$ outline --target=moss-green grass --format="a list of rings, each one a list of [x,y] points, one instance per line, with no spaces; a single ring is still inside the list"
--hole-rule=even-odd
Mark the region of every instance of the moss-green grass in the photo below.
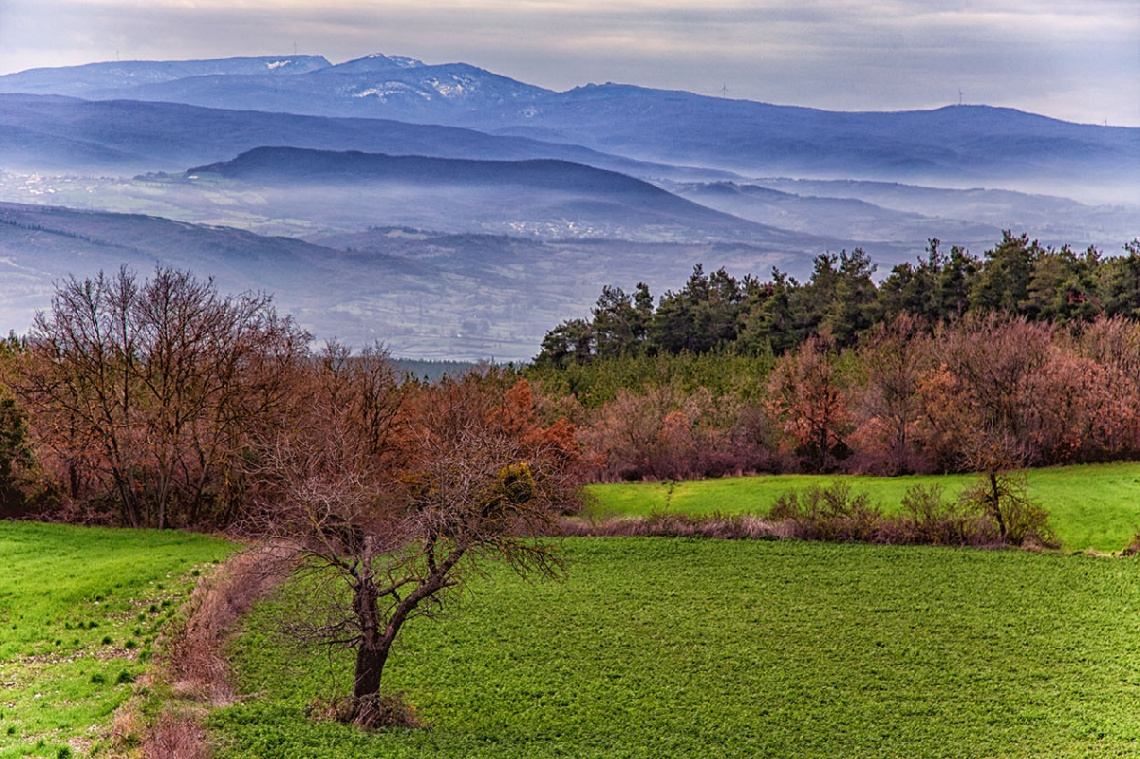
[[[828,484],[838,478],[849,482],[854,492],[865,492],[888,513],[896,511],[908,487],[917,484],[940,484],[946,497],[954,497],[974,479],[971,475],[884,477],[848,476],[776,475],[665,483],[629,483],[593,485],[588,489],[594,498],[588,516],[644,516],[656,512],[679,512],[696,516],[713,514],[766,513],[778,496],[790,490]],[[1120,551],[1140,529],[1140,463],[1127,462],[1038,469],[1028,471],[1029,494],[1046,508],[1060,540],[1068,550]]]
[[[659,539],[578,539],[564,541],[572,564],[566,582],[524,581],[498,568],[473,582],[467,604],[451,618],[410,622],[385,674],[385,687],[403,692],[433,730],[371,734],[305,716],[309,706],[330,694],[330,672],[339,672],[342,692],[351,666],[348,657],[302,656],[273,644],[273,606],[261,607],[238,642],[236,654],[243,687],[258,697],[214,713],[210,724],[223,758],[458,757],[477,758],[610,757],[1120,757],[1140,755],[1140,564],[1134,559],[910,547],[755,541]]]
[[[72,527],[67,525],[0,521],[0,682],[3,686],[0,702],[0,759],[28,756],[57,757],[65,746],[75,756],[105,740],[113,711],[131,695],[132,682],[147,666],[152,643],[164,623],[172,616],[203,565],[224,558],[234,547],[224,541],[178,532],[138,531]]]

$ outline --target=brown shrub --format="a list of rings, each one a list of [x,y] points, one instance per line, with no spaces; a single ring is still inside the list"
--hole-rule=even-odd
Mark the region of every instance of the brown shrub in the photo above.
[[[814,485],[801,492],[793,490],[778,497],[770,513],[770,518],[785,520],[792,524],[794,537],[809,540],[875,542],[882,542],[880,532],[884,518],[877,506],[871,505],[866,493],[852,494],[849,483],[838,481],[824,489]]]
[[[153,727],[142,747],[143,756],[147,759],[209,759],[211,752],[206,737],[205,729],[197,718],[191,715],[177,716],[169,712],[164,712]]]
[[[1000,543],[1000,536],[993,523],[966,508],[960,501],[944,499],[940,485],[916,485],[908,488],[902,501],[903,513],[900,519],[892,520],[901,533],[899,542],[920,544],[956,546],[975,545],[995,545]]]
[[[1140,555],[1140,532],[1137,532],[1132,538],[1128,545],[1126,545],[1122,551],[1122,556],[1136,556]]]
[[[1012,532],[1003,537],[993,519],[964,499],[950,500],[943,497],[940,485],[909,487],[899,514],[884,515],[865,493],[854,493],[846,482],[839,481],[825,488],[813,486],[800,491],[792,490],[778,496],[767,518],[746,514],[727,516],[717,514],[701,517],[675,513],[655,513],[643,518],[614,518],[597,521],[566,518],[557,523],[558,534],[567,537],[669,537],[739,539],[795,539],[884,544],[953,546],[996,548],[1015,546],[1028,550],[1041,550],[1058,547],[1045,523],[1032,530]],[[1139,532],[1125,554],[1140,553],[1140,536]]]
[[[784,524],[770,521],[754,515],[695,517],[683,514],[669,514],[657,513],[645,518],[614,518],[598,521],[589,521],[577,519],[565,519],[560,522],[561,535],[569,537],[698,537],[732,539],[771,539],[791,537]]]
[[[233,701],[233,693],[228,680],[228,670],[222,655],[222,646],[234,623],[257,600],[267,594],[282,581],[281,563],[273,546],[265,546],[235,555],[209,577],[204,577],[192,594],[184,610],[184,622],[171,633],[165,661],[174,691],[178,694],[217,705]]]

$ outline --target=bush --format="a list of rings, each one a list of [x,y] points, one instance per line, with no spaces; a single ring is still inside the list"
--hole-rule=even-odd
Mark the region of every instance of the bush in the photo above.
[[[1041,505],[1028,496],[1025,471],[993,468],[979,473],[975,484],[963,491],[960,497],[961,506],[971,513],[976,514],[990,522],[997,531],[1000,542],[1017,546],[1058,547],[1059,543],[1051,526],[1048,513]]]
[[[801,492],[793,490],[779,496],[774,503],[769,515],[772,520],[786,520],[794,524],[793,537],[812,540],[882,542],[880,534],[884,519],[878,507],[871,504],[866,493],[852,494],[849,483],[838,481],[825,488],[813,485]]]
[[[939,545],[987,545],[998,541],[999,537],[992,523],[976,514],[971,515],[960,502],[943,498],[941,485],[934,484],[930,486],[916,485],[908,488],[902,502],[904,517],[899,521],[905,538],[897,542]]]
[[[1137,532],[1130,541],[1128,545],[1126,545],[1122,551],[1122,556],[1135,556],[1140,555],[1140,532]]]
[[[1003,535],[992,509],[985,506],[978,488],[969,489],[958,501],[946,500],[939,485],[910,487],[902,501],[903,513],[887,516],[871,504],[866,493],[853,494],[848,484],[841,481],[824,488],[814,486],[801,491],[790,491],[778,497],[769,514],[771,520],[783,520],[791,525],[790,536],[806,540],[853,541],[887,544],[922,544],[926,545],[1054,547],[1058,545],[1050,526],[1047,511],[1019,491],[1017,496],[1002,495],[1001,513],[1005,531]]]

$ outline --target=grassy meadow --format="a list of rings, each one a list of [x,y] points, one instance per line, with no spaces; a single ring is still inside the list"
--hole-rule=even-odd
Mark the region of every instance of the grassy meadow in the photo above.
[[[712,514],[767,513],[778,496],[791,490],[826,484],[840,478],[850,483],[853,492],[865,492],[888,513],[897,511],[908,486],[940,484],[946,497],[954,498],[976,475],[916,476],[889,478],[861,476],[771,475],[669,483],[645,482],[591,485],[590,490],[594,500],[586,516],[644,516],[654,513],[678,512],[695,516]],[[1140,530],[1140,463],[1129,462],[1036,469],[1028,471],[1029,495],[1040,502],[1049,513],[1058,536],[1067,550],[1121,551]]]
[[[334,693],[348,691],[351,657],[299,653],[275,636],[273,603],[260,606],[234,647],[242,688],[257,697],[213,713],[210,723],[220,758],[539,757],[1119,757],[1140,755],[1140,568],[1136,560],[1094,556],[773,541],[591,538],[563,542],[571,564],[566,581],[522,580],[496,566],[472,582],[465,603],[447,619],[413,621],[407,626],[385,673],[385,689],[402,691],[432,729],[371,734],[312,717]]]
[[[131,695],[134,680],[147,666],[155,638],[195,582],[202,565],[222,560],[234,547],[220,540],[178,532],[139,531],[73,527],[65,525],[0,521],[0,683],[4,684],[0,708],[0,759],[29,756],[44,757],[83,756],[107,739],[113,711]]]

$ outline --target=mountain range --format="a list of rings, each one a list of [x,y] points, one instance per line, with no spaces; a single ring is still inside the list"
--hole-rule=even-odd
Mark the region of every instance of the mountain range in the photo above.
[[[28,71],[0,77],[0,202],[0,325],[23,330],[33,310],[47,305],[52,279],[130,264],[143,272],[157,261],[215,275],[225,287],[273,289],[280,304],[320,337],[339,336],[359,345],[380,337],[408,357],[525,359],[534,354],[542,334],[560,320],[584,313],[603,285],[648,282],[657,294],[682,282],[694,262],[764,276],[772,265],[801,278],[810,275],[813,255],[861,246],[885,269],[921,254],[929,236],[979,251],[1007,230],[1028,232],[1048,244],[1097,245],[1111,254],[1140,231],[1140,129],[1072,124],[1008,109],[969,105],[891,114],[831,112],[606,83],[557,93],[464,64],[428,65],[412,58],[377,55],[337,64],[316,56],[247,57],[200,61],[130,61]]]
[[[81,96],[88,99],[184,103],[206,107],[327,116],[377,118],[473,128],[485,132],[581,146],[644,161],[708,166],[727,170],[839,178],[1009,182],[1059,181],[1076,171],[1085,180],[1124,185],[1132,181],[1121,168],[1140,166],[1140,129],[1072,124],[1010,109],[975,106],[953,106],[931,111],[879,113],[833,112],[613,84],[587,85],[560,94],[461,63],[428,65],[411,58],[376,55],[335,65],[313,57],[241,58],[215,61],[106,63],[59,69],[39,69],[0,77],[0,92]]]

